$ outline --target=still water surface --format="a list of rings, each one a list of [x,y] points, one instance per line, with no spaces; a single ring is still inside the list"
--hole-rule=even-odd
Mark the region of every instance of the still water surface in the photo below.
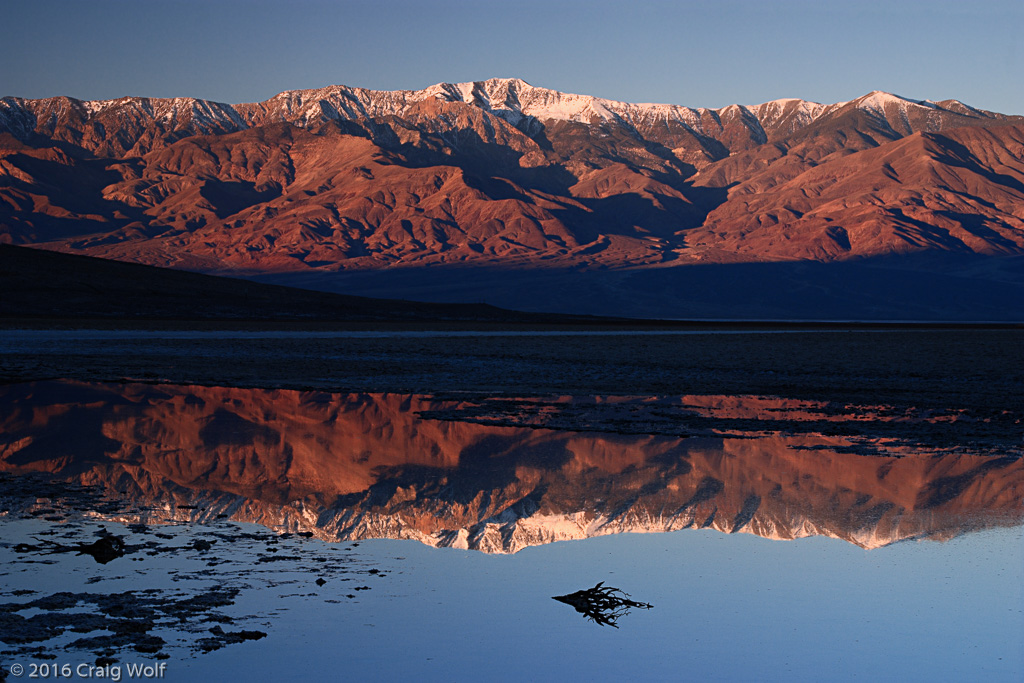
[[[691,680],[1019,680],[1024,670],[1024,538],[1024,467],[1020,456],[954,406],[946,411],[912,411],[756,396],[526,397],[499,401],[403,394],[357,394],[163,385],[39,382],[1,388],[2,612],[41,622],[57,613],[102,613],[102,596],[115,595],[143,610],[149,595],[178,601],[159,604],[145,628],[164,643],[154,652],[139,652],[137,639],[116,650],[116,663],[167,661],[167,680],[244,675],[257,680],[307,680],[314,675],[381,681],[414,676],[429,680],[612,679]],[[1,664],[97,661],[103,645],[75,642],[118,630],[68,630],[27,641],[30,623],[8,619]],[[620,588],[654,608],[624,614],[615,628],[597,625],[552,598],[599,583]],[[102,564],[76,549],[110,535],[122,539],[127,551]],[[230,599],[204,610],[185,609],[214,590],[231,590]],[[73,608],[37,602],[63,591],[77,596]],[[246,637],[207,642],[215,628]]]

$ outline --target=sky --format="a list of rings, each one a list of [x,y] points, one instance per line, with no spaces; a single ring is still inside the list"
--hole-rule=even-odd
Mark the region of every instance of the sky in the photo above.
[[[419,89],[437,83],[517,76],[536,86],[630,102],[658,102],[700,107],[752,104],[789,96],[826,103],[849,100],[878,89],[917,99],[958,99],[979,108],[1024,115],[1024,3],[1019,0],[932,1],[820,0],[715,0],[711,1],[611,0],[288,0],[3,0],[0,52],[0,94],[32,98],[66,95],[87,100],[126,96],[195,97],[230,103],[262,101],[282,91],[340,84],[377,89]]]

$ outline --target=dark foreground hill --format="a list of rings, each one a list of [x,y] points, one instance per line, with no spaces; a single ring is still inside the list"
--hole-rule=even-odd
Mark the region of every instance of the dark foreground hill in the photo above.
[[[507,323],[538,323],[554,321],[554,316],[525,314],[481,304],[433,304],[332,294],[108,260],[0,244],[0,318],[55,319],[273,321],[361,322],[444,321]]]

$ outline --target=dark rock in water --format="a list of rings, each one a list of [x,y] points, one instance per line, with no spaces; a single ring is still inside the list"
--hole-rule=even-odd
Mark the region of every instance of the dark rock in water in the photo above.
[[[603,582],[599,582],[595,587],[561,596],[553,596],[553,599],[568,604],[592,621],[601,625],[608,625],[618,629],[617,620],[630,612],[632,608],[643,609],[652,609],[651,604],[631,600],[627,594],[616,588],[603,586]]]
[[[326,584],[326,581],[322,578],[318,578],[315,583],[319,586],[322,586]]]
[[[74,633],[86,634],[64,645],[64,652],[88,651],[112,664],[116,658],[132,651],[160,658],[167,643],[163,638],[153,633],[154,629],[169,629],[195,633],[199,624],[211,622],[231,623],[233,619],[217,610],[233,604],[238,588],[214,588],[187,597],[156,590],[130,591],[112,594],[59,592],[22,603],[0,603],[0,637],[15,649],[6,654],[43,658],[36,644]],[[200,650],[209,651],[231,644],[259,638],[266,634],[254,631],[225,632],[217,625],[207,643],[195,643]],[[16,612],[32,608],[39,612],[27,618]]]
[[[202,551],[209,551],[212,547],[212,543],[204,539],[197,539],[193,541],[192,546],[195,550]]]
[[[252,630],[228,631],[224,631],[222,627],[218,625],[208,630],[213,637],[201,638],[196,642],[196,646],[204,652],[209,652],[220,649],[230,644],[235,644],[250,640],[260,640],[268,635],[264,632]]]
[[[98,563],[105,564],[113,560],[124,556],[126,547],[123,538],[118,536],[109,535],[102,537],[89,545],[83,544],[78,547],[79,554],[86,554],[92,556]]]

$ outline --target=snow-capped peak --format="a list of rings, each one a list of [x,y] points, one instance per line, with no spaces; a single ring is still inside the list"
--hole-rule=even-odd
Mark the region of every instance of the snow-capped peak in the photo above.
[[[793,98],[783,98],[756,105],[751,108],[764,128],[785,128],[790,131],[806,125],[840,105],[824,105],[816,102]]]
[[[675,121],[691,126],[698,123],[704,110],[669,104],[631,103],[537,87],[519,78],[501,78],[474,82],[437,84],[416,93],[479,106],[514,123],[525,116],[543,121],[563,121],[585,123],[620,120],[636,125],[646,123]]]
[[[519,78],[506,78],[472,82],[454,83],[440,83],[420,91],[426,96],[431,96],[450,101],[459,101],[477,106],[514,121],[524,116],[544,120],[563,120],[589,123],[595,120],[608,120],[616,118],[617,111],[628,105],[591,96],[572,94],[533,86]]]
[[[868,94],[852,101],[857,107],[866,110],[880,112],[884,112],[885,108],[893,106],[897,107],[901,111],[905,111],[907,107],[918,106],[930,109],[937,109],[935,104],[926,100],[921,101],[908,98],[882,91],[873,91]]]
[[[439,83],[420,90],[374,90],[338,85],[315,89],[286,91],[262,102],[231,105],[192,98],[121,98],[113,100],[82,101],[70,98],[31,100],[4,97],[0,104],[0,128],[24,140],[45,120],[52,126],[68,112],[73,127],[95,119],[152,122],[165,129],[203,134],[230,132],[282,121],[298,126],[316,128],[328,121],[365,121],[407,116],[421,103],[432,100],[466,104],[503,119],[525,131],[547,122],[622,126],[642,137],[652,130],[673,132],[684,128],[693,134],[717,140],[741,138],[758,144],[793,133],[827,115],[852,107],[869,113],[902,135],[919,130],[937,130],[945,125],[946,113],[974,118],[1001,118],[998,114],[976,110],[952,99],[939,102],[909,99],[878,90],[851,101],[827,105],[795,98],[777,99],[754,106],[732,105],[716,109],[696,108],[671,104],[631,103],[537,87],[519,78],[495,78],[486,80],[454,83]]]

